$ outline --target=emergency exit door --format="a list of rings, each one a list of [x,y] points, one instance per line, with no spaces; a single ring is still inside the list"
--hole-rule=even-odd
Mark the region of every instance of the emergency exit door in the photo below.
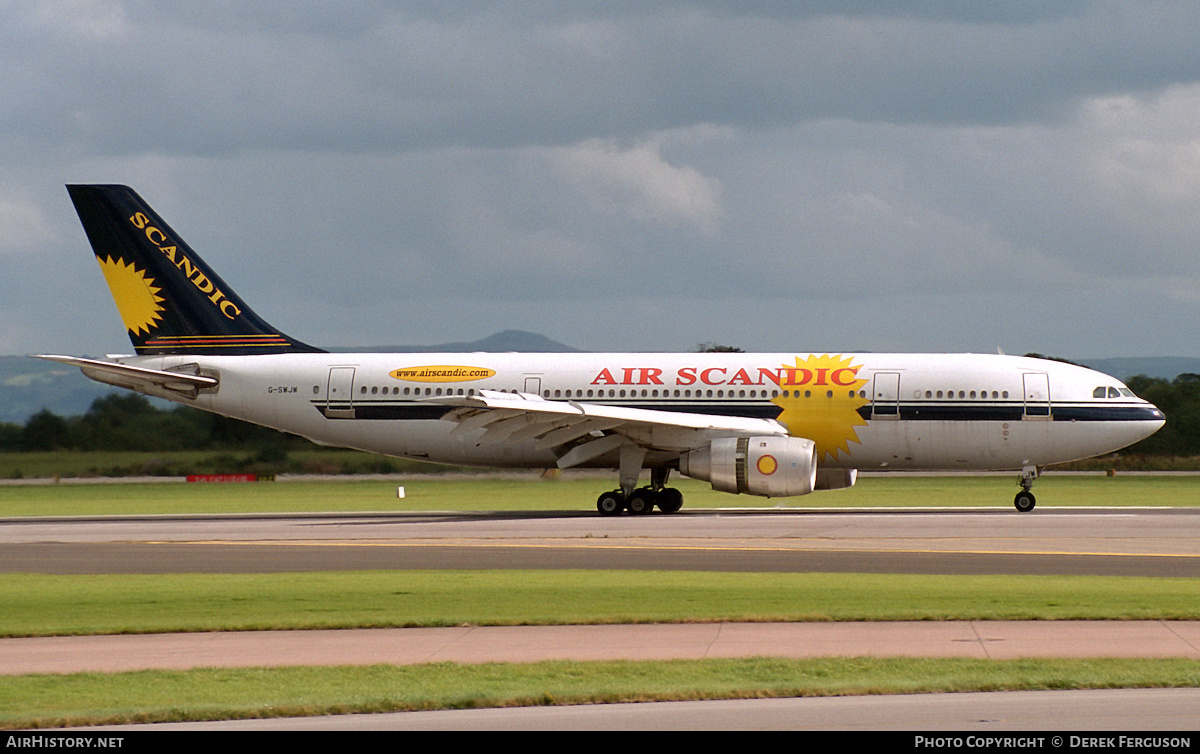
[[[872,394],[872,414],[874,418],[893,419],[899,419],[899,389],[900,374],[895,372],[881,372],[874,374]]]
[[[327,418],[355,418],[355,413],[353,403],[353,392],[355,373],[355,367],[332,367],[330,371],[327,385],[326,408],[325,414]]]

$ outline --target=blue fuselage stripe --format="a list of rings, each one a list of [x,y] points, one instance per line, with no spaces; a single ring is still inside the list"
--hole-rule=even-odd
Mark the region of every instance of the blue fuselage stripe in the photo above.
[[[955,404],[922,402],[860,406],[858,413],[866,421],[880,416],[893,420],[898,415],[901,421],[1021,421],[1027,414],[1025,404],[1011,401],[999,403],[989,402]],[[659,411],[751,418],[777,419],[783,409],[772,402],[751,401],[663,402],[663,400],[603,402],[608,405]],[[1049,416],[1055,421],[1113,422],[1160,421],[1163,415],[1152,406],[1140,404],[1112,405],[1074,403],[1070,404],[1053,404]],[[364,420],[438,420],[453,408],[434,403],[407,401],[363,400],[331,404],[332,409],[354,409],[354,418]],[[327,406],[325,401],[312,401],[315,408],[325,415]],[[1044,404],[1041,413],[1032,412],[1028,414],[1042,418],[1046,416]]]

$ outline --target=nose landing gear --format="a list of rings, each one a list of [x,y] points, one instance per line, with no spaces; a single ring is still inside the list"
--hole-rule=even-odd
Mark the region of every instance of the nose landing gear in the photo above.
[[[1039,469],[1035,466],[1027,466],[1022,469],[1022,474],[1020,480],[1022,491],[1017,494],[1014,500],[1014,505],[1018,511],[1024,513],[1032,511],[1036,504],[1036,499],[1031,490],[1034,481],[1039,474]]]

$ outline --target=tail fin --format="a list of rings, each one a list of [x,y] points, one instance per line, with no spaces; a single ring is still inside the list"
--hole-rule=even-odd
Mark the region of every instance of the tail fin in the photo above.
[[[68,190],[138,355],[181,354],[263,354],[322,351],[286,336],[257,316],[131,188],[117,185],[67,185]]]

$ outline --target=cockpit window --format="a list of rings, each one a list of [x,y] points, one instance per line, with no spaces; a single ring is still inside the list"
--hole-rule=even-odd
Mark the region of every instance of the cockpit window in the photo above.
[[[1095,388],[1093,392],[1093,398],[1102,398],[1106,397],[1106,389],[1103,385]]]
[[[1120,388],[1120,394],[1125,397],[1134,398],[1136,397],[1135,393],[1131,389],[1127,388]]]
[[[1117,388],[1113,387],[1108,387],[1108,398],[1117,398],[1121,397],[1121,393]]]

